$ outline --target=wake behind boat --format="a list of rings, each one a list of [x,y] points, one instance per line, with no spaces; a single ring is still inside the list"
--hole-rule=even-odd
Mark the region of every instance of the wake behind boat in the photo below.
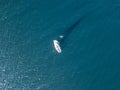
[[[57,52],[60,53],[62,52],[61,48],[58,41],[57,40],[53,40],[54,47]]]

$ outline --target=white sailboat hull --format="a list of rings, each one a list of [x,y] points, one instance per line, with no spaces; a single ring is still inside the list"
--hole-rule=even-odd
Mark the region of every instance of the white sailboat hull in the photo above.
[[[57,40],[53,40],[54,47],[57,52],[60,53],[62,52],[61,48],[58,41]]]

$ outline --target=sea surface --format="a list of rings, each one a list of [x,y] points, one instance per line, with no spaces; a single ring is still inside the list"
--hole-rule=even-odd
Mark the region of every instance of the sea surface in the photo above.
[[[0,90],[120,90],[120,0],[0,0]],[[56,39],[58,40],[60,35],[64,35],[64,39],[59,43],[62,47],[62,53],[58,54],[55,50],[53,44],[53,40]]]

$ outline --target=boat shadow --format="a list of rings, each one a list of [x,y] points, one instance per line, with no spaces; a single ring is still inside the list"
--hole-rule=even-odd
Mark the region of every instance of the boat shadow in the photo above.
[[[65,45],[65,42],[66,40],[73,31],[74,29],[75,31],[76,26],[78,26],[81,20],[80,18],[79,20],[78,20],[73,24],[69,27],[60,35],[59,36],[57,39],[58,40],[61,47],[63,49]]]

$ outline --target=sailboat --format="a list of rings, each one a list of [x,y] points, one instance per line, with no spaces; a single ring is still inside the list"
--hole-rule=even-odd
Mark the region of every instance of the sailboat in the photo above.
[[[53,40],[54,47],[57,52],[60,53],[62,52],[60,45],[58,40]]]

